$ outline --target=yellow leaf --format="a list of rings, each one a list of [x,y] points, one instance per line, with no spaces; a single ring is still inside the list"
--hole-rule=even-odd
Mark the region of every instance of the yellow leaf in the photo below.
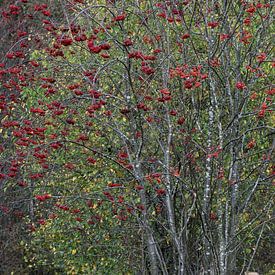
[[[77,251],[76,249],[73,249],[71,253],[73,255],[75,255]]]

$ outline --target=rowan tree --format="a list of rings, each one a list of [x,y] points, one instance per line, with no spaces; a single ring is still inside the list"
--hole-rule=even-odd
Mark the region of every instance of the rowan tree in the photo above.
[[[272,9],[270,1],[127,1],[80,1],[60,1],[60,10],[53,12],[47,6],[40,3],[34,6],[44,30],[39,33],[38,49],[31,50],[27,64],[22,69],[25,79],[21,79],[22,71],[13,72],[20,81],[18,85],[21,108],[12,108],[9,116],[2,119],[2,126],[12,130],[12,145],[18,150],[13,163],[6,162],[3,166],[3,182],[6,187],[18,180],[30,192],[28,222],[32,234],[26,244],[30,266],[51,265],[70,274],[113,272],[136,272],[155,274],[241,274],[251,269],[258,269],[258,253],[261,249],[262,239],[270,239],[273,176],[272,155],[274,148],[272,103],[274,92],[271,75],[273,71],[271,29]],[[21,58],[18,53],[9,51],[5,58]],[[5,92],[15,88],[4,84]],[[269,270],[261,266],[259,272],[265,272]],[[126,264],[121,268],[120,260]]]

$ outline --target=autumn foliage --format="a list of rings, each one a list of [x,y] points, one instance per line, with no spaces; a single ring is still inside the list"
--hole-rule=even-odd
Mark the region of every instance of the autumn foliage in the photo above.
[[[13,232],[11,253],[16,250],[19,265],[15,268],[6,253],[0,255],[5,263],[0,268],[0,272],[55,272],[59,274],[227,274],[242,274],[246,271],[253,270],[266,274],[271,271],[272,192],[274,188],[274,167],[272,160],[274,147],[273,132],[274,116],[272,109],[274,90],[272,83],[274,64],[272,53],[272,7],[270,1],[131,1],[107,1],[79,0],[49,1],[22,0],[1,2],[0,108],[0,222],[4,225],[0,237],[0,247],[10,246],[7,231]]]

